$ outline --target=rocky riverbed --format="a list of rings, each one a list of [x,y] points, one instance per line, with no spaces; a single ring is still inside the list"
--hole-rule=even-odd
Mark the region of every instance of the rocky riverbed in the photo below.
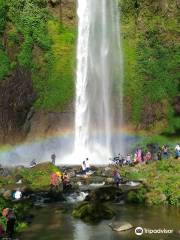
[[[153,162],[147,165],[128,166],[118,167],[92,167],[93,175],[85,176],[79,173],[79,167],[57,167],[50,163],[39,164],[32,168],[26,168],[21,166],[11,169],[4,169],[3,173],[0,177],[0,182],[1,208],[10,206],[16,209],[16,213],[18,216],[18,231],[20,231],[30,223],[34,221],[31,213],[33,209],[49,208],[49,204],[59,204],[62,206],[61,210],[71,216],[73,216],[91,224],[100,222],[105,219],[110,219],[117,215],[117,210],[114,206],[124,207],[128,204],[137,204],[143,208],[147,205],[157,204],[166,205],[174,198],[174,205],[179,205],[179,198],[178,191],[176,191],[176,196],[170,195],[168,196],[164,190],[168,188],[171,178],[174,180],[175,188],[179,184],[177,172],[180,163],[176,160],[170,160],[172,161]],[[66,170],[70,178],[71,187],[64,191],[55,191],[50,188],[50,177],[52,173],[60,170]],[[112,176],[115,169],[121,173],[122,180],[118,188],[114,185]],[[20,200],[13,200],[13,193],[18,190],[23,193]],[[35,217],[38,213],[36,210]],[[160,181],[159,185],[156,184]],[[166,178],[168,175],[168,181]]]

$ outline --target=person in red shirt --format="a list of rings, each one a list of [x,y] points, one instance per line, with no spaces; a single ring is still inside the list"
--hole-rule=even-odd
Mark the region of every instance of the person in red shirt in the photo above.
[[[52,173],[51,176],[50,182],[51,188],[54,188],[58,190],[59,192],[60,188],[60,184],[62,181],[61,177],[61,173],[59,172],[54,172],[56,173]]]

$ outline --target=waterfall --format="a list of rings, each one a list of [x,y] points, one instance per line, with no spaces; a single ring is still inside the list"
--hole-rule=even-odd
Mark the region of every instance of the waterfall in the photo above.
[[[87,157],[95,163],[100,164],[107,163],[108,159],[114,154],[114,148],[112,143],[113,133],[117,131],[122,126],[123,116],[123,95],[122,91],[123,77],[123,67],[120,32],[120,18],[119,13],[118,0],[78,0],[78,8],[77,12],[78,16],[78,30],[77,53],[76,93],[75,112],[75,136],[74,151],[77,161],[82,161]],[[117,142],[119,152],[123,153],[123,143],[120,139],[118,143]]]

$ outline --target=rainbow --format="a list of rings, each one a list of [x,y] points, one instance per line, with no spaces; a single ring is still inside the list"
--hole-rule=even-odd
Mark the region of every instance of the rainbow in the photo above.
[[[66,155],[72,155],[74,148],[74,134],[72,130],[67,128],[57,132],[52,132],[51,134],[42,136],[42,135],[19,144],[11,145],[5,145],[0,147],[0,164],[10,166],[19,165],[23,165],[28,166],[30,162],[34,159],[38,162],[45,162],[51,160],[51,154],[54,153],[56,154],[59,163],[61,163],[61,159],[64,159]],[[136,141],[138,137],[127,132],[122,129],[117,128],[113,130],[114,142],[115,146],[118,138],[118,137],[123,135],[126,144],[128,149],[128,144],[130,145]],[[92,136],[96,136],[97,132],[96,129],[92,129]],[[118,145],[116,147],[115,153],[118,153]]]

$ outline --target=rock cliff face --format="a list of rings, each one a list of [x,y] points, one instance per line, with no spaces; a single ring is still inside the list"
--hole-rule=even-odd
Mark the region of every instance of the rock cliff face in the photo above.
[[[145,129],[157,133],[167,132],[165,133],[176,133],[180,125],[180,120],[178,110],[179,109],[177,101],[179,98],[179,84],[177,71],[178,67],[178,43],[179,39],[178,32],[178,17],[179,1],[165,0],[147,0],[125,1],[120,1],[122,12],[121,17],[122,21],[122,36],[124,44],[124,64],[125,70],[124,93],[126,116],[126,120],[134,124],[139,129]]]
[[[56,106],[49,109],[45,109],[42,107],[36,107],[36,102],[41,94],[42,89],[36,88],[36,84],[33,83],[37,73],[41,75],[41,78],[46,78],[45,74],[49,74],[47,69],[50,65],[44,57],[50,53],[45,50],[34,41],[32,45],[28,46],[28,49],[23,50],[23,47],[26,41],[25,34],[21,29],[18,29],[18,24],[15,17],[12,22],[8,21],[6,22],[4,30],[2,34],[0,32],[0,39],[3,51],[7,56],[10,63],[16,65],[11,68],[2,81],[0,78],[0,144],[4,144],[8,143],[12,144],[27,140],[31,140],[35,138],[57,133],[59,131],[61,132],[63,129],[72,128],[73,122],[73,98],[70,99],[70,103],[65,104],[63,108],[59,110]],[[75,26],[76,18],[76,3],[72,0],[61,0],[61,7],[58,1],[50,1],[46,8],[57,22],[61,20],[63,25],[68,28],[72,28]],[[23,51],[29,55],[32,50],[32,61],[35,66],[28,68],[28,66],[23,66],[19,62],[19,56]],[[56,41],[54,45],[58,49],[55,51],[60,53],[60,58],[63,58],[64,49],[61,50],[61,42]],[[39,0],[39,6],[45,6],[45,0]],[[47,88],[51,88],[46,82],[45,84]],[[59,74],[60,79],[65,77]],[[68,39],[65,44],[69,46]],[[16,7],[15,3],[13,7],[12,10]],[[39,77],[38,82],[42,81]],[[48,29],[48,20],[46,25]],[[36,64],[38,69],[35,70]],[[64,68],[66,72],[66,67],[64,67]],[[68,71],[72,71],[70,68]]]
[[[29,116],[27,116],[25,123],[23,127],[26,131],[26,139],[27,141],[31,141],[37,137],[45,137],[59,134],[65,130],[69,130],[73,129],[74,119],[74,109],[73,104],[69,104],[63,112],[56,112],[34,111],[32,108],[30,112],[29,111]]]
[[[32,140],[37,137],[45,137],[52,134],[56,134],[66,129],[73,129],[74,110],[73,103],[69,105],[62,111],[43,111],[37,110],[32,106],[36,100],[37,96],[32,84],[31,73],[28,71],[18,68],[11,73],[11,75],[0,85],[0,143],[4,144],[8,143],[12,144],[16,144],[20,141],[28,140]]]
[[[28,129],[24,129],[23,126],[26,121],[29,111],[33,104],[36,98],[36,95],[33,89],[31,78],[31,73],[19,67],[17,67],[10,75],[6,80],[1,83],[0,90],[0,142],[12,142],[19,139],[20,141],[26,134]]]

